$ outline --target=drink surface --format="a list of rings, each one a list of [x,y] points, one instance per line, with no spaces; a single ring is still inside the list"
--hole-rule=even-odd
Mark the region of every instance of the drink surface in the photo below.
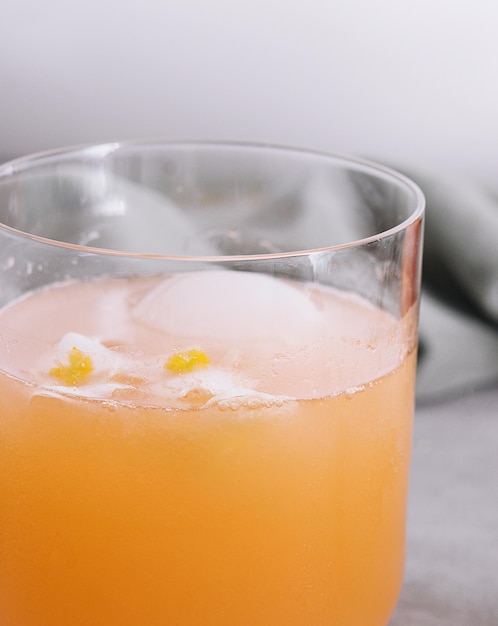
[[[411,429],[414,364],[412,327],[354,297],[328,289],[248,273],[212,271],[158,278],[114,279],[58,285],[29,295],[0,311],[0,621],[3,626],[234,625],[312,625],[385,626],[400,587],[403,563],[405,503]]]

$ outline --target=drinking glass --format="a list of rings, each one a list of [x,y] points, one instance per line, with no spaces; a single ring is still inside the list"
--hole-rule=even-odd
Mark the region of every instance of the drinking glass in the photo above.
[[[416,355],[423,197],[419,189],[402,175],[359,159],[263,145],[208,143],[128,142],[60,150],[13,161],[0,167],[0,623],[4,626],[208,626],[300,625],[386,626],[402,582]]]

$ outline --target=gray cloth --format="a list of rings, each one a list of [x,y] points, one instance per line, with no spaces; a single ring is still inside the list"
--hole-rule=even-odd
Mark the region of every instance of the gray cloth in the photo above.
[[[449,176],[428,176],[407,170],[408,176],[418,183],[426,195],[427,205],[425,233],[423,286],[420,325],[420,352],[417,393],[419,401],[432,401],[463,393],[498,382],[498,199],[481,187]]]

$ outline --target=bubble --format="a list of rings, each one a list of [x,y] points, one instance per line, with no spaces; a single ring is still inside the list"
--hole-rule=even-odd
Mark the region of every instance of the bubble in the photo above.
[[[352,400],[358,392],[362,391],[365,387],[361,385],[360,386],[356,386],[350,387],[349,388],[345,390],[344,395],[347,400]]]
[[[190,406],[195,407],[200,407],[204,405],[208,402],[213,398],[213,394],[210,390],[200,387],[190,389],[184,393],[182,397]]]
[[[258,399],[257,397],[253,397],[248,400],[247,400],[246,404],[249,409],[257,409],[261,407],[261,403]]]

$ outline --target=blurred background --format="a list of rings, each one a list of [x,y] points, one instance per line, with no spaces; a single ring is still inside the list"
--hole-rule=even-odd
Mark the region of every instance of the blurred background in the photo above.
[[[496,67],[498,56],[498,4],[492,0],[419,0],[413,3],[396,0],[311,0],[292,2],[281,0],[89,0],[71,3],[64,0],[2,0],[0,31],[0,160],[68,144],[154,137],[177,139],[236,139],[280,143],[370,156],[380,161],[435,170],[450,170],[484,182],[494,182],[498,161],[498,83]]]

